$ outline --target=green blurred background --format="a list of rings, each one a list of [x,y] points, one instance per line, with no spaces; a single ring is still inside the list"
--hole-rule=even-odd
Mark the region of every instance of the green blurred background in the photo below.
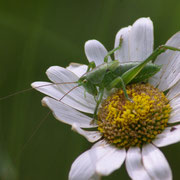
[[[138,18],[144,16],[150,16],[154,23],[155,47],[163,43],[175,33],[180,30],[180,0],[151,0],[147,1],[143,0],[93,0],[89,1],[85,0],[11,0],[0,0],[0,96],[2,97],[23,89],[29,88],[31,83],[38,80],[47,80],[45,73],[47,68],[54,65],[66,66],[71,62],[88,63],[84,53],[84,45],[85,41],[94,38],[102,42],[109,50],[113,48],[115,33],[122,27],[130,25]],[[42,107],[40,102],[43,96],[43,94],[33,91],[22,94],[0,101],[0,173],[5,175],[0,179],[7,180],[11,179],[26,180],[66,180],[72,163],[76,157],[92,146],[83,137],[71,131],[70,127],[58,121],[50,114],[34,134],[30,141],[28,141],[39,124],[48,112],[47,108]],[[166,156],[172,169],[175,180],[180,179],[180,173],[179,169],[180,163],[180,144],[176,144],[162,149]],[[108,177],[103,177],[104,180],[109,180],[120,179],[127,180],[129,179],[124,166]]]

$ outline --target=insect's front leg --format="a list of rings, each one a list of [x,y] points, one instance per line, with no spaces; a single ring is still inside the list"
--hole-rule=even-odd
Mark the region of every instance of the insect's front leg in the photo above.
[[[104,87],[102,88],[100,88],[98,94],[97,95],[96,102],[96,106],[94,111],[93,118],[90,124],[94,124],[94,123],[97,118],[97,114],[98,108],[102,100],[104,92]]]
[[[121,48],[123,39],[122,40],[122,36],[121,35],[119,46],[108,52],[108,53],[104,58],[104,62],[108,63],[106,62],[108,62],[108,57],[110,56],[116,51]]]
[[[122,77],[118,76],[120,77],[115,78],[108,86],[107,90],[111,90],[113,88],[117,87],[117,85],[121,88],[123,89],[124,94],[126,98],[127,99],[132,102],[134,101],[130,98],[129,97],[127,93],[125,85],[123,80]]]
[[[90,71],[90,70],[95,68],[96,66],[94,61],[93,61],[88,64],[88,68],[86,72],[86,73]]]

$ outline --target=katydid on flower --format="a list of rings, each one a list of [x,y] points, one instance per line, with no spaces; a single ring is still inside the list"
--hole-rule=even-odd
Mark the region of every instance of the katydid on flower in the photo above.
[[[104,63],[96,67],[95,68],[95,63],[92,62],[89,64],[87,73],[82,76],[77,82],[79,86],[83,86],[85,90],[89,93],[93,95],[96,101],[96,105],[93,116],[93,121],[96,117],[97,111],[100,104],[102,100],[104,92],[105,89],[109,91],[114,88],[122,88],[125,96],[129,101],[133,102],[129,97],[126,91],[126,87],[125,86],[131,83],[138,83],[147,81],[147,80],[158,72],[161,68],[162,67],[153,63],[157,57],[159,55],[167,50],[180,51],[180,49],[174,47],[163,45],[159,46],[148,58],[141,62],[135,62],[121,63],[117,60],[113,60],[109,62],[108,61],[108,57],[112,54],[117,50],[121,48],[123,41],[122,36],[120,40],[119,46],[111,51],[106,55],[104,59]]]
[[[153,63],[157,57],[159,55],[167,50],[180,51],[178,48],[164,45],[159,46],[148,58],[141,62],[137,61],[121,63],[117,60],[113,60],[108,62],[108,57],[112,55],[116,51],[121,48],[123,42],[123,38],[121,36],[119,46],[107,53],[107,54],[104,58],[104,63],[96,66],[94,62],[90,62],[86,73],[80,77],[78,81],[74,82],[67,82],[48,84],[31,88],[24,90],[18,92],[5,97],[0,98],[2,100],[8,98],[17,94],[22,93],[28,91],[32,89],[37,89],[42,87],[54,85],[69,84],[78,84],[71,89],[60,98],[59,101],[62,101],[63,98],[76,88],[83,86],[85,91],[86,92],[94,96],[96,102],[96,106],[94,110],[92,124],[96,118],[96,115],[104,94],[104,90],[110,91],[114,88],[122,88],[122,89],[127,100],[131,101],[133,104],[133,100],[131,100],[126,91],[126,85],[134,83],[138,83],[145,82],[151,77],[157,73],[162,67]]]

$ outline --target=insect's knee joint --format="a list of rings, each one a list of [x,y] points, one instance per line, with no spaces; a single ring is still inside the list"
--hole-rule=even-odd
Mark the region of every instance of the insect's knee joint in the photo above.
[[[168,49],[164,46],[166,45],[161,45],[160,44],[159,49],[165,51]]]

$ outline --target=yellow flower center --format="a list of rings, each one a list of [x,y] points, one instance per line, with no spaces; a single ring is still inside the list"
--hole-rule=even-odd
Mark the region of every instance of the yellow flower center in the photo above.
[[[123,147],[127,148],[131,146],[137,146],[141,147],[143,144],[152,142],[156,135],[161,133],[167,126],[167,124],[171,110],[169,102],[164,93],[155,88],[151,85],[147,84],[134,84],[126,86],[129,97],[134,101],[131,102],[125,98],[123,90],[119,90],[107,98],[102,104],[99,110],[98,115],[98,129],[102,134],[105,139],[110,143],[115,145],[118,147]]]

